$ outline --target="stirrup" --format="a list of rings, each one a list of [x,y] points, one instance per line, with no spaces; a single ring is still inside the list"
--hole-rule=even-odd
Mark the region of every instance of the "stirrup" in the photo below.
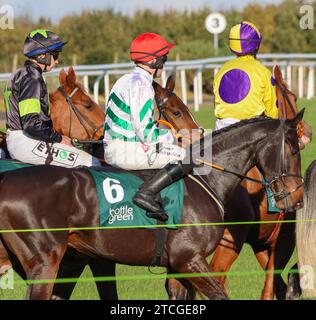
[[[146,215],[150,218],[155,218],[153,219],[159,220],[164,222],[168,220],[169,217],[168,216],[165,212],[161,211],[157,212],[150,212],[146,211]]]
[[[157,196],[155,196],[155,198],[153,202],[151,204],[148,198],[139,192],[135,194],[133,198],[133,202],[138,206],[142,208],[147,211],[153,212],[157,212],[158,213],[162,211],[163,210],[161,202]],[[156,209],[155,207],[156,205]]]

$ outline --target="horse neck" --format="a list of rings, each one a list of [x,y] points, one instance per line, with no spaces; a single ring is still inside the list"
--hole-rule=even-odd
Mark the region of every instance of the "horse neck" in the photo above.
[[[226,169],[239,174],[244,175],[255,165],[255,159],[259,143],[266,139],[266,134],[262,133],[255,133],[249,128],[247,132],[240,128],[231,132],[227,132],[213,138],[212,147],[212,163],[225,168]],[[242,180],[238,176],[215,169],[211,169],[210,173],[207,176],[208,183],[217,194],[221,201],[225,204],[232,192]],[[206,150],[205,154],[210,154]]]

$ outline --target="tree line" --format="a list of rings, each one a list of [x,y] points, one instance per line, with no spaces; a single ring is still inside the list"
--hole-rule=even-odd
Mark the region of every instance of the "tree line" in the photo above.
[[[104,10],[87,10],[80,13],[66,16],[56,23],[50,19],[41,17],[36,22],[29,16],[21,16],[15,18],[13,30],[0,30],[0,72],[10,72],[24,62],[23,45],[26,33],[35,28],[47,28],[60,34],[64,40],[69,42],[64,49],[62,60],[62,65],[77,64],[95,64],[129,62],[129,47],[132,40],[137,34],[144,32],[153,32],[161,34],[166,37],[168,41],[175,44],[175,48],[169,54],[169,60],[182,60],[206,58],[214,56],[212,36],[204,27],[204,20],[212,10],[206,7],[196,11],[182,11],[168,10],[162,13],[158,13],[151,10],[138,11],[132,16],[124,15],[110,9]],[[255,23],[263,34],[263,40],[259,53],[293,53],[297,52],[308,53],[316,52],[316,39],[314,30],[304,30],[299,26],[302,15],[299,10],[305,1],[284,0],[282,3],[269,5],[249,4],[241,10],[232,9],[221,12],[227,17],[227,28],[219,37],[219,56],[229,55],[228,38],[230,27],[244,19]],[[312,4],[315,16],[316,3]]]

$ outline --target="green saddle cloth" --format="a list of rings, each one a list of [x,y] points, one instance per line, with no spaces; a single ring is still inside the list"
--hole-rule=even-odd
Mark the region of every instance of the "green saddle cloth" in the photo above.
[[[150,218],[146,215],[146,211],[133,203],[132,199],[138,189],[139,185],[143,183],[141,179],[129,173],[118,173],[99,171],[89,168],[88,169],[95,181],[98,195],[100,214],[100,226],[114,227],[139,227],[157,225],[156,219]],[[171,228],[173,224],[180,224],[181,213],[183,205],[184,193],[184,183],[182,179],[161,190],[161,195],[163,206],[169,217],[166,223]]]
[[[28,164],[14,161],[10,160],[0,160],[0,173],[8,171],[10,171],[26,167],[32,166],[32,164]]]
[[[141,179],[129,173],[116,173],[100,171],[91,168],[87,168],[93,177],[96,185],[100,211],[100,226],[119,227],[140,227],[154,225],[158,224],[156,220],[147,216],[146,211],[134,204],[132,200],[133,196],[137,192],[139,185],[143,183]],[[184,184],[183,180],[179,180],[161,191],[161,195],[163,206],[169,217],[166,223],[170,227],[175,224],[179,224],[183,205],[184,193]],[[7,160],[0,160],[0,173],[31,166],[33,165]]]

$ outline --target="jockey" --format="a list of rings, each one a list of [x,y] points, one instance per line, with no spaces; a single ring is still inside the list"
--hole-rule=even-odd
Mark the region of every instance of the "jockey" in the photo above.
[[[105,146],[105,160],[110,164],[127,170],[160,169],[150,180],[141,185],[133,200],[136,204],[148,211],[147,216],[165,221],[169,218],[163,210],[161,203],[157,200],[157,196],[161,190],[191,171],[191,165],[184,165],[181,161],[185,156],[185,150],[176,145],[171,131],[166,129],[159,130],[154,121],[154,97],[155,93],[152,84],[153,78],[160,77],[169,51],[174,45],[169,43],[160,35],[153,33],[144,33],[139,35],[132,41],[130,49],[130,58],[136,65],[132,72],[121,77],[114,85],[110,93],[106,111],[104,140]]]
[[[263,114],[272,118],[278,118],[278,113],[275,84],[272,74],[256,57],[262,39],[262,35],[254,24],[244,21],[231,28],[229,38],[229,45],[232,52],[237,55],[236,59],[226,62],[215,76],[213,88],[215,99],[215,116],[217,117],[215,128],[217,130],[237,122],[241,120],[259,116]]]
[[[54,130],[50,115],[49,97],[46,85],[43,76],[43,72],[50,72],[58,63],[58,58],[61,51],[66,42],[63,42],[58,35],[50,31],[43,29],[37,29],[28,34],[25,40],[24,47],[24,55],[28,58],[25,62],[24,66],[12,74],[8,82],[4,93],[6,110],[7,141],[7,145],[10,156],[14,159],[24,162],[34,164],[49,164],[67,167],[74,167],[80,165],[92,166],[93,165],[100,165],[99,161],[87,153],[77,149],[72,144],[70,138],[61,135]]]

